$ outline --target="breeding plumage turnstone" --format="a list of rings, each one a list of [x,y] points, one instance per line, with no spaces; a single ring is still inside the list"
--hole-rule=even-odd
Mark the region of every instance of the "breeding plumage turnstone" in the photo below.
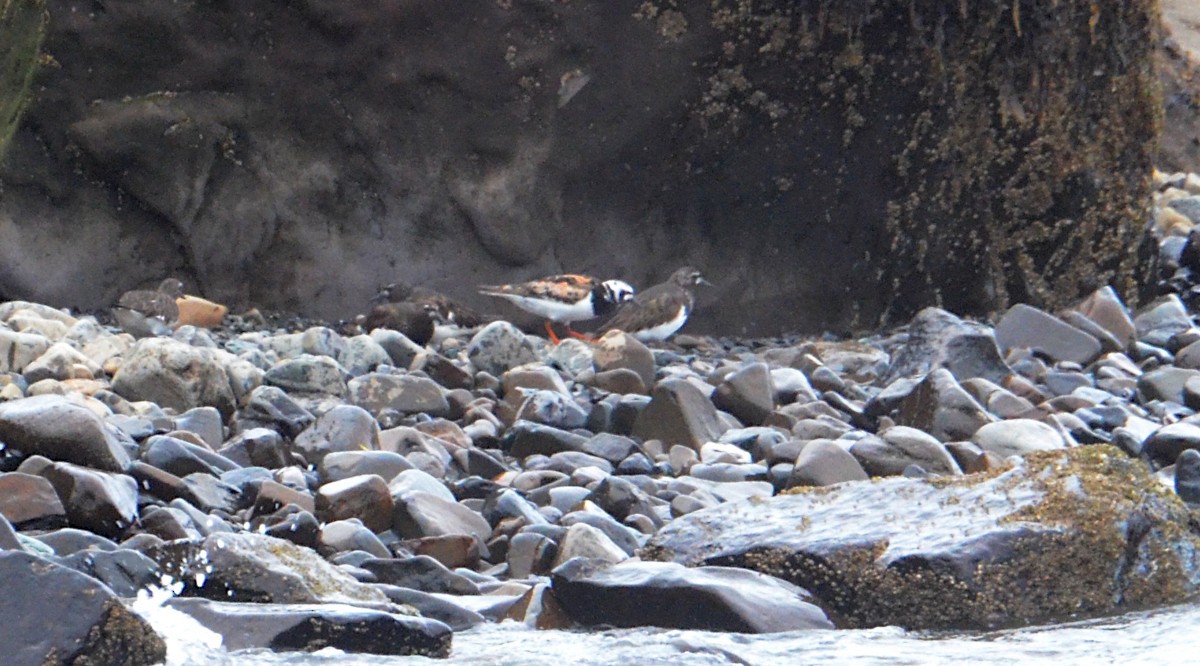
[[[171,334],[171,328],[178,318],[179,310],[176,301],[183,296],[183,283],[174,277],[162,280],[157,290],[130,290],[121,295],[117,303],[112,309],[114,315],[120,327],[135,337],[146,337]]]
[[[617,329],[626,332],[641,341],[663,341],[675,333],[683,326],[693,309],[695,299],[691,289],[696,285],[710,285],[697,270],[691,267],[682,267],[674,272],[667,281],[642,291],[629,302],[623,305],[617,313],[603,325],[601,330]]]
[[[517,307],[546,319],[545,327],[552,343],[557,344],[559,339],[552,329],[551,322],[565,324],[569,335],[583,339],[589,338],[570,329],[571,322],[603,316],[615,310],[617,306],[633,297],[634,288],[624,281],[613,279],[602,281],[592,277],[574,274],[551,276],[522,283],[480,287],[480,293],[506,299]]]

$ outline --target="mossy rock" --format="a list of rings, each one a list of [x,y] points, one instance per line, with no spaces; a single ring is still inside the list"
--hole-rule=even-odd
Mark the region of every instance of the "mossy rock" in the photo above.
[[[777,576],[812,591],[825,611],[841,628],[898,625],[911,629],[952,628],[998,628],[1113,613],[1179,602],[1195,594],[1200,583],[1200,541],[1191,511],[1149,473],[1144,464],[1107,445],[1100,445],[1032,454],[1007,470],[970,476],[923,480],[897,478],[845,484],[695,512],[666,525],[649,543],[642,557],[694,565],[740,566]]]
[[[48,20],[44,0],[0,0],[0,159],[2,159],[8,144],[19,123],[28,98],[29,90],[38,62],[40,48],[45,35]]]

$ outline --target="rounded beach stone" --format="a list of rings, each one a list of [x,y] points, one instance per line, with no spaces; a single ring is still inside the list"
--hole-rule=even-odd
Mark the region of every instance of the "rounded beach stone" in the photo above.
[[[1200,452],[1195,449],[1186,449],[1176,458],[1174,486],[1177,494],[1183,501],[1192,504],[1200,504]]]
[[[775,389],[767,364],[759,362],[749,364],[728,375],[713,394],[713,402],[716,407],[732,414],[743,422],[754,425],[760,425],[773,410]]]
[[[380,476],[373,474],[366,474],[324,484],[315,493],[315,515],[322,521],[332,521],[357,518],[369,529],[374,532],[380,532],[389,528],[392,522],[393,502],[386,482]]]
[[[1200,449],[1200,425],[1188,422],[1178,422],[1159,427],[1142,443],[1142,452],[1161,465],[1173,464],[1185,450]]]
[[[444,417],[450,414],[450,406],[443,388],[429,378],[413,375],[398,375],[378,373],[371,373],[350,380],[348,385],[349,391],[348,398],[350,402],[372,413],[377,413],[384,409],[393,409],[404,414],[421,413],[436,417]]]
[[[467,347],[467,357],[475,368],[498,377],[510,369],[529,363],[536,362],[539,358],[534,346],[527,336],[510,323],[505,321],[496,321],[487,325],[473,337]]]
[[[840,445],[829,439],[815,439],[806,444],[796,461],[788,483],[788,487],[803,486],[825,486],[848,481],[865,480],[870,477],[856,459]]]
[[[107,424],[91,410],[67,398],[56,395],[42,395],[0,403],[0,439],[6,446],[20,451],[27,455],[42,455],[49,459],[70,462],[101,470],[118,472],[127,469],[131,461],[127,450],[136,447],[131,438],[117,427]]]
[[[620,369],[628,369],[638,374],[644,387],[648,388],[654,386],[656,366],[652,352],[646,345],[624,332],[614,329],[604,334],[597,343],[593,352],[593,362],[597,373]]]
[[[1056,429],[1044,423],[1030,419],[1013,419],[983,425],[970,439],[985,452],[997,456],[1002,460],[1013,455],[1022,456],[1032,452],[1060,449],[1066,447],[1066,442]]]
[[[195,407],[206,405],[216,407],[226,419],[233,413],[235,406],[232,388],[228,377],[214,350],[198,348],[167,338],[149,338],[139,341],[128,355],[113,379],[113,391],[131,401],[145,400],[183,412]]]
[[[263,378],[265,384],[277,386],[287,391],[306,393],[320,393],[338,396],[345,395],[347,390],[346,381],[350,376],[337,361],[330,357],[307,354],[303,354],[295,358],[284,360],[267,371]]]
[[[380,446],[380,432],[377,422],[365,409],[352,405],[338,405],[321,415],[314,424],[296,437],[293,446],[294,450],[302,455],[310,465],[319,466],[326,454],[338,451],[351,451],[378,450]]]

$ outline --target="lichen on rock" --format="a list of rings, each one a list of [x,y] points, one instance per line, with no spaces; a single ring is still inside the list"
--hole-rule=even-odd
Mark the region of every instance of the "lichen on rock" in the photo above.
[[[840,627],[862,627],[894,624],[910,628],[992,628],[1105,614],[1182,601],[1200,589],[1200,540],[1189,510],[1149,474],[1143,464],[1106,445],[1029,454],[1009,468],[986,473],[928,481],[896,478],[822,488],[690,514],[666,526],[649,543],[643,557],[699,565],[742,566],[775,575],[809,590]]]

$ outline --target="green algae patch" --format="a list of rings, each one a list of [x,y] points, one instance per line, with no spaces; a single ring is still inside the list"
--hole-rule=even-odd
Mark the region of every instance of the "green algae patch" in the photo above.
[[[751,504],[743,503],[692,513],[667,525],[650,541],[642,556],[691,564],[742,566],[786,579],[811,591],[829,616],[841,627],[897,625],[912,629],[1008,627],[1100,615],[1179,602],[1195,594],[1200,583],[1200,543],[1192,512],[1150,474],[1144,464],[1109,446],[1090,446],[1033,454],[1008,467],[979,474],[933,480],[890,478],[803,490]]]
[[[44,0],[0,0],[0,160],[4,156],[7,146],[20,122],[23,111],[28,101],[29,91],[39,60],[39,53],[45,34],[48,20]]]

